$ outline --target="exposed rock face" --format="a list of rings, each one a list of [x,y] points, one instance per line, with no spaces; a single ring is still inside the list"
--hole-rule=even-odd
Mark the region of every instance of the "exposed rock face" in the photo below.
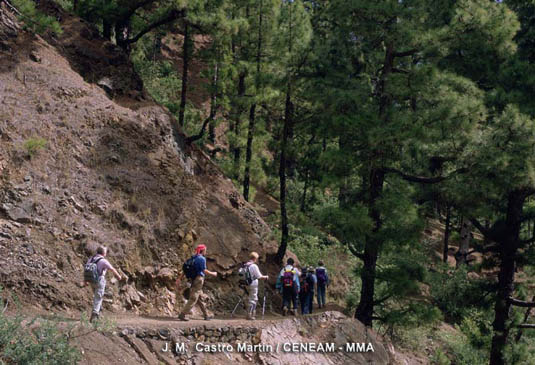
[[[126,288],[109,279],[104,310],[129,312],[173,315],[183,300],[182,295],[177,299],[175,291],[179,271],[183,262],[201,241],[208,246],[208,267],[219,272],[220,278],[207,280],[205,289],[212,309],[217,310],[234,291],[236,283],[229,277],[252,249],[266,255],[275,252],[276,244],[267,240],[269,228],[205,154],[194,146],[188,146],[176,123],[166,110],[143,97],[142,86],[127,57],[107,41],[98,38],[98,30],[47,2],[42,2],[62,23],[63,35],[47,41],[20,30],[15,20],[0,1],[0,42],[14,52],[0,52],[0,240],[0,284],[8,290],[16,292],[22,301],[46,309],[85,309],[90,302],[91,292],[79,286],[83,264],[100,244],[109,246],[109,261],[131,278]],[[179,281],[180,293],[186,283]]]

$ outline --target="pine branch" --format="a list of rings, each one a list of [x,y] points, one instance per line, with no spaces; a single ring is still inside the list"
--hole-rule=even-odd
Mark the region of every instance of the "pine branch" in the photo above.
[[[409,74],[409,71],[402,69],[396,68],[392,68],[392,73],[396,73]]]
[[[534,243],[535,243],[535,237],[532,237],[532,238],[525,240],[520,240],[520,244],[523,245]]]
[[[535,307],[535,302],[522,301],[511,297],[510,297],[506,300],[512,305],[525,308],[531,308]]]
[[[534,329],[535,329],[535,324],[531,324],[523,323],[524,324],[520,324],[515,327],[519,328]]]
[[[423,177],[419,176],[409,175],[399,170],[393,168],[386,167],[382,168],[383,172],[388,173],[394,173],[398,175],[406,181],[419,183],[426,184],[432,184],[440,182],[445,180],[459,173],[463,173],[467,171],[467,169],[463,168],[458,169],[453,172],[447,176]]]
[[[492,236],[489,229],[482,225],[476,218],[472,218],[470,217],[469,219],[472,224],[486,237],[489,238]]]
[[[129,20],[136,12],[139,9],[150,4],[154,3],[157,0],[145,0],[136,4],[129,9],[126,13],[122,14],[121,18],[119,19],[125,20]]]
[[[352,254],[356,257],[363,261],[364,261],[364,254],[363,254],[359,252],[350,244],[348,244],[348,247]]]
[[[121,43],[128,44],[135,43],[144,35],[154,29],[158,27],[169,23],[180,18],[185,16],[185,9],[179,10],[174,9],[168,13],[168,15],[155,22],[151,24],[146,27],[135,36],[131,38],[125,40]]]
[[[376,305],[378,305],[384,302],[389,299],[393,296],[393,294],[389,294],[382,298],[377,300],[374,300],[373,303],[374,307]]]
[[[202,138],[206,130],[206,128],[210,122],[214,119],[215,115],[215,113],[211,113],[204,121],[200,131],[197,135],[191,136],[186,138],[186,143],[190,144],[193,142]]]
[[[419,51],[418,49],[412,49],[407,51],[401,52],[394,52],[393,55],[395,57],[404,57],[408,56],[413,55]]]

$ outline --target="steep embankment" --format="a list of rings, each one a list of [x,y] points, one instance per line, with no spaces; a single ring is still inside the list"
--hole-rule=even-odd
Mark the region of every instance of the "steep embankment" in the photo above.
[[[0,68],[0,281],[9,294],[17,294],[22,302],[39,308],[59,310],[83,310],[91,298],[89,291],[78,286],[82,265],[99,243],[111,248],[111,260],[132,279],[124,287],[109,285],[105,310],[171,314],[175,305],[174,280],[177,276],[177,269],[198,241],[209,246],[209,267],[218,271],[221,278],[207,282],[213,307],[222,307],[235,282],[228,277],[251,249],[261,252],[264,260],[276,247],[269,239],[270,230],[260,217],[202,152],[184,143],[184,138],[174,127],[169,113],[143,96],[142,86],[123,52],[98,37],[98,32],[78,19],[61,12],[63,35],[47,41],[13,27],[2,26]]]

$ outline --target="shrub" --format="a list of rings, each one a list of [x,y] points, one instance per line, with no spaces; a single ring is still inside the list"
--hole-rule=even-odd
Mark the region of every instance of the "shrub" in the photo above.
[[[455,361],[453,362],[457,365],[484,365],[488,364],[489,352],[486,350],[474,348],[469,342],[466,336],[457,334],[454,335],[450,334],[442,334],[442,340],[445,342],[448,352]]]
[[[79,361],[80,357],[79,351],[68,343],[70,339],[69,334],[59,330],[59,321],[41,320],[34,319],[28,324],[23,324],[24,318],[20,315],[11,316],[5,315],[0,309],[0,363],[15,364],[25,364],[29,365],[36,364],[49,364],[54,365],[73,364]],[[0,308],[4,308],[3,302],[0,298]]]
[[[431,358],[430,357],[431,364],[436,365],[449,365],[452,363],[451,362],[443,351],[439,349],[437,349],[437,350]]]
[[[24,143],[24,148],[29,157],[31,158],[41,150],[46,147],[47,143],[47,140],[39,137],[34,137],[27,139]]]
[[[484,311],[477,309],[471,309],[466,311],[466,316],[458,327],[467,337],[470,344],[476,348],[489,350],[491,345],[492,323],[492,312],[488,311]]]
[[[449,273],[450,268],[444,267],[440,268],[437,272],[430,273],[429,277],[430,293],[433,299],[434,303],[444,314],[447,321],[451,323],[461,323],[462,319],[468,315],[471,308],[479,308],[484,309],[489,307],[492,302],[491,290],[488,287],[489,283],[483,280],[471,279],[468,276],[468,267],[463,266]]]

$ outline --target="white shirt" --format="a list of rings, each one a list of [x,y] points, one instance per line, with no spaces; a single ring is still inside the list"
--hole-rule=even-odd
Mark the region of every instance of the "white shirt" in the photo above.
[[[253,280],[250,285],[251,286],[255,287],[258,286],[258,277],[259,279],[262,275],[260,272],[258,265],[254,263],[253,263],[249,265],[249,271]]]

